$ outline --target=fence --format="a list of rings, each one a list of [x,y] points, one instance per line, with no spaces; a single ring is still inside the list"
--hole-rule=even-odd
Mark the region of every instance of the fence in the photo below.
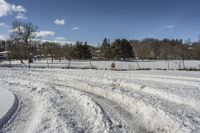
[[[77,60],[73,60],[69,62],[68,60],[63,60],[60,62],[59,60],[55,60],[52,62],[51,63],[51,59],[43,59],[45,60],[35,61],[31,64],[32,69],[33,68],[65,68],[84,69],[91,69],[89,68],[98,69],[111,69],[111,64],[114,62],[116,70],[163,70],[180,70],[184,69],[193,70],[200,70],[200,60],[185,60],[184,63],[180,60],[166,60],[168,61],[162,60],[144,60],[122,61],[99,61]],[[21,65],[20,61],[16,60],[12,61],[6,61],[6,60],[0,62],[0,67],[20,67],[24,68],[28,67],[28,64],[26,60],[23,65],[22,63]]]

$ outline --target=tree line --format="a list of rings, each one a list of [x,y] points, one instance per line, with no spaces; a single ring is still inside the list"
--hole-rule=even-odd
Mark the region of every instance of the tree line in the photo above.
[[[160,59],[164,60],[171,59],[185,59],[189,60],[192,59],[200,59],[200,42],[195,42],[193,43],[189,40],[185,42],[184,42],[180,39],[165,39],[161,40],[149,38],[141,41],[136,40],[132,40],[130,41],[133,48],[138,58],[143,59]]]
[[[12,33],[9,39],[5,41],[1,41],[0,46],[1,44],[0,51],[5,50],[9,51],[9,59],[19,59],[23,64],[23,60],[28,60],[29,66],[33,59],[51,58],[52,62],[56,59],[61,60],[63,59],[72,60],[123,60],[142,59],[140,60],[149,59],[157,59],[161,60],[176,59],[180,59],[184,60],[189,59],[200,59],[200,42],[192,42],[189,40],[184,42],[180,39],[166,39],[160,40],[152,38],[148,38],[143,40],[137,40],[117,39],[111,42],[108,38],[103,39],[102,43],[100,45],[96,46],[89,45],[87,42],[80,42],[78,41],[74,44],[65,43],[67,44],[61,44],[53,42],[43,42],[34,40],[34,33],[37,29],[37,27],[30,23],[26,23],[15,21],[12,28]]]

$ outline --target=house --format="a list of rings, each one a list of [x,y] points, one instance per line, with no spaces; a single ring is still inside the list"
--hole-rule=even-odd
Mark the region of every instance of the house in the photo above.
[[[92,60],[103,60],[102,56],[101,55],[101,50],[97,50],[93,52],[92,55]]]
[[[6,47],[6,45],[5,41],[0,41],[0,52],[5,51]]]
[[[4,52],[0,52],[0,60],[5,59],[8,57],[8,53],[10,52],[7,51],[2,51]]]

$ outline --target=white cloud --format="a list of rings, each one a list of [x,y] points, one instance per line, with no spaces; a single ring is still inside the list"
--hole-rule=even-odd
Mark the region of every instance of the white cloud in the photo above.
[[[71,41],[63,40],[63,41],[55,39],[55,40],[41,39],[37,39],[39,38],[35,39],[34,40],[34,41],[47,42],[59,43],[59,44],[63,45],[67,43],[68,44],[75,44],[75,42]]]
[[[11,7],[12,11],[17,12],[26,12],[26,10],[23,6],[19,5],[15,6],[17,5],[12,5]]]
[[[174,24],[170,24],[172,25],[168,25],[164,27],[164,30],[170,32],[168,33],[173,33],[175,26]]]
[[[65,44],[69,42],[68,40],[67,42],[65,37],[56,37],[55,40],[52,41],[56,43]]]
[[[67,39],[64,37],[57,37],[54,39],[61,41],[65,41]]]
[[[11,9],[10,8],[10,4],[8,3],[4,0],[0,0],[0,17],[5,16],[9,13]]]
[[[4,23],[0,23],[0,26],[6,26],[6,24]]]
[[[26,12],[26,10],[23,6],[19,5],[11,4],[9,3],[5,0],[0,0],[0,17],[6,16],[11,13],[15,12],[19,13],[22,12]]]
[[[2,35],[0,35],[0,40],[6,40],[8,38],[6,36]]]
[[[17,30],[9,29],[11,30],[8,30],[9,33],[14,32]]]
[[[74,27],[73,26],[71,30],[79,30],[79,27],[75,26]]]
[[[75,44],[75,42],[64,40],[56,40],[56,39],[52,41],[49,40],[49,42],[59,43],[59,44],[63,45],[67,43],[68,44]]]
[[[17,20],[22,19],[28,19],[24,14],[20,13],[18,13],[16,17],[16,19],[19,19]]]
[[[172,29],[176,26],[173,24],[171,25],[169,25],[165,26],[165,29]]]
[[[38,31],[40,32],[35,32],[34,34],[36,38],[46,37],[50,36],[54,36],[55,34],[55,32],[51,31]]]
[[[12,29],[11,29],[7,31],[11,33],[12,32],[19,32],[19,29],[18,28]],[[24,27],[22,26],[20,26],[20,30],[24,32]]]
[[[57,25],[64,25],[65,24],[65,20],[63,19],[57,19],[53,22]]]

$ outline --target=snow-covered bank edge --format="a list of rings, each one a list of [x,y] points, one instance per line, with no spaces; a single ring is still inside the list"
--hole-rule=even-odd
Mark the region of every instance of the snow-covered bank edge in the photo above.
[[[17,96],[17,95],[12,93],[14,97],[14,103],[13,104],[6,114],[1,118],[0,119],[0,133],[1,131],[1,130],[4,126],[5,125],[13,118],[15,113],[17,112],[19,105],[19,100]]]
[[[191,68],[179,69],[175,69],[157,68],[153,69],[149,68],[131,69],[117,69],[105,68],[89,67],[52,67],[36,66],[31,66],[31,69],[61,69],[76,70],[100,70],[115,71],[184,71],[199,72],[200,70],[200,69],[196,68]],[[17,68],[26,69],[29,67],[27,66],[10,65],[0,65],[0,68]]]
[[[112,70],[111,65],[113,63],[115,63],[115,69],[113,70],[122,71],[126,71],[145,70],[168,70],[187,71],[200,71],[200,61],[198,60],[185,60],[185,65],[181,64],[180,61],[181,60],[171,60],[167,61],[163,60],[150,60],[139,61],[139,64],[134,61],[114,61],[116,60],[110,61],[92,61],[92,62],[80,60],[74,60],[69,63],[67,60],[63,60],[61,63],[59,60],[54,60],[54,62],[53,62],[46,60],[42,60],[40,61],[35,61],[32,63],[31,64],[31,68],[52,68],[71,69],[88,69],[107,70]],[[14,68],[12,67],[24,68],[28,68],[28,63],[26,60],[24,64],[20,64],[20,62],[16,60],[12,61],[13,62],[4,61],[0,63],[0,67],[7,67]]]

